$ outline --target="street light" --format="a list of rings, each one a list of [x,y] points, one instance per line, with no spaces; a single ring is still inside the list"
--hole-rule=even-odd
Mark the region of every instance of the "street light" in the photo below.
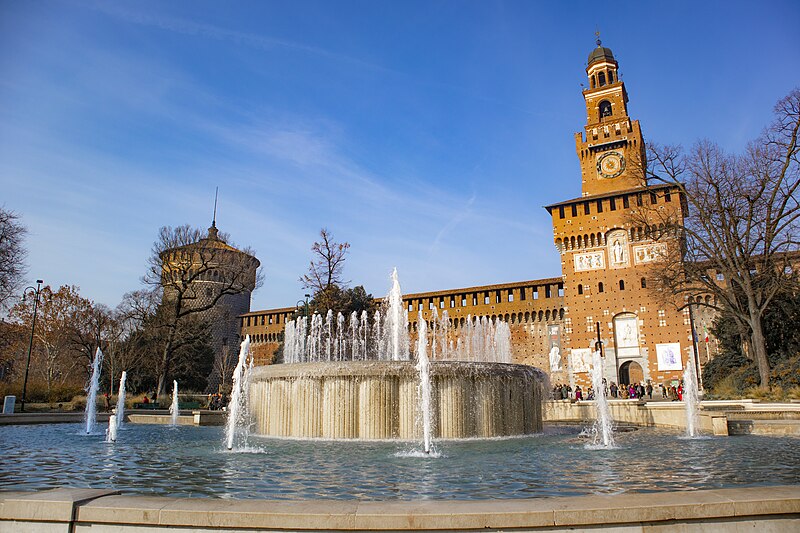
[[[30,362],[34,337],[35,326],[38,306],[39,297],[43,280],[37,280],[37,287],[35,288],[31,286],[26,287],[23,292],[23,302],[29,291],[34,291],[34,306],[28,354],[27,359],[22,394],[20,411],[24,412]]]

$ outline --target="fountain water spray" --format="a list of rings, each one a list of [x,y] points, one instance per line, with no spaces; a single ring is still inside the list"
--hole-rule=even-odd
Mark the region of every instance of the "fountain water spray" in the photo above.
[[[398,280],[397,269],[394,268],[391,276],[392,282],[392,287],[388,296],[388,307],[387,326],[390,339],[389,351],[392,361],[409,360],[408,347],[408,322],[404,312],[401,288]]]
[[[687,364],[683,377],[683,401],[685,406],[687,426],[687,437],[696,437],[698,433],[698,417],[699,395],[697,383],[697,378],[693,362],[690,358]]]
[[[87,400],[85,411],[85,425],[86,433],[90,434],[95,430],[96,426],[97,408],[96,404],[99,385],[100,372],[102,364],[103,354],[98,346],[92,366],[92,373],[90,379],[88,391]]]
[[[416,367],[419,373],[420,378],[419,393],[419,408],[422,419],[423,431],[423,449],[426,454],[431,454],[431,441],[432,427],[430,366],[427,354],[427,325],[420,310],[419,317],[417,353],[418,361]]]
[[[606,395],[606,389],[603,379],[603,359],[598,349],[593,353],[593,362],[591,374],[597,414],[593,429],[593,445],[608,448],[614,447],[613,428],[613,421]]]
[[[226,427],[226,446],[228,450],[232,450],[239,426],[244,424],[247,413],[247,400],[248,392],[246,388],[249,372],[247,372],[247,360],[250,354],[250,338],[248,334],[242,343],[240,348],[239,359],[233,374],[233,386],[231,399],[228,406],[228,411]]]
[[[116,409],[116,427],[120,429],[123,425],[124,421],[125,398],[126,394],[125,388],[126,380],[126,371],[122,371],[119,384],[118,395],[118,399]]]
[[[112,414],[109,418],[109,424],[108,428],[106,432],[106,442],[116,442],[117,438],[117,431],[118,427],[117,420],[117,416]]]
[[[178,426],[179,406],[178,387],[178,383],[175,379],[173,382],[173,389],[172,402],[169,410],[171,414],[171,426]]]

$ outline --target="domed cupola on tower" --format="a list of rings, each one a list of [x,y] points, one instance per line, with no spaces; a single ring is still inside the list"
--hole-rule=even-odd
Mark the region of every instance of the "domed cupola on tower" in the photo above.
[[[642,171],[644,160],[644,146],[638,121],[629,119],[627,107],[628,97],[625,86],[618,76],[619,65],[610,48],[604,47],[598,37],[597,47],[589,53],[586,69],[588,87],[583,92],[586,105],[587,119],[584,133],[576,133],[576,150],[581,163],[582,177],[582,196],[590,196],[643,186]]]

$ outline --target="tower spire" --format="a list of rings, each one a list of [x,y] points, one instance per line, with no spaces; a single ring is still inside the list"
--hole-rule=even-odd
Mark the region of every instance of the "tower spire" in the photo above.
[[[212,223],[212,227],[216,227],[216,213],[217,209],[218,189],[218,185],[215,189],[215,197],[213,215]]]
[[[218,189],[218,185],[215,189],[215,197],[212,224],[208,231],[208,238],[214,240],[218,240],[218,230],[216,227],[216,213],[217,209]]]
[[[596,43],[598,47],[600,47],[602,43],[601,44],[600,33],[599,28],[597,28],[595,32],[596,39]]]

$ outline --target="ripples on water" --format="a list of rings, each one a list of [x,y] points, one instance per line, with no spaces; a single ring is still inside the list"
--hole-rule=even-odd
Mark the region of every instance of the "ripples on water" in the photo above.
[[[685,439],[677,432],[649,429],[617,434],[617,449],[587,450],[577,427],[550,427],[544,434],[522,438],[436,442],[437,456],[421,456],[409,443],[281,440],[251,437],[248,448],[238,452],[224,451],[222,427],[127,425],[119,433],[117,443],[105,443],[103,435],[81,435],[79,424],[0,426],[0,444],[5,454],[0,465],[0,490],[31,490],[64,486],[120,489],[126,492],[186,497],[193,496],[281,499],[454,499],[517,498],[717,488],[741,485],[796,483],[800,476],[800,438],[745,436],[695,439]]]

